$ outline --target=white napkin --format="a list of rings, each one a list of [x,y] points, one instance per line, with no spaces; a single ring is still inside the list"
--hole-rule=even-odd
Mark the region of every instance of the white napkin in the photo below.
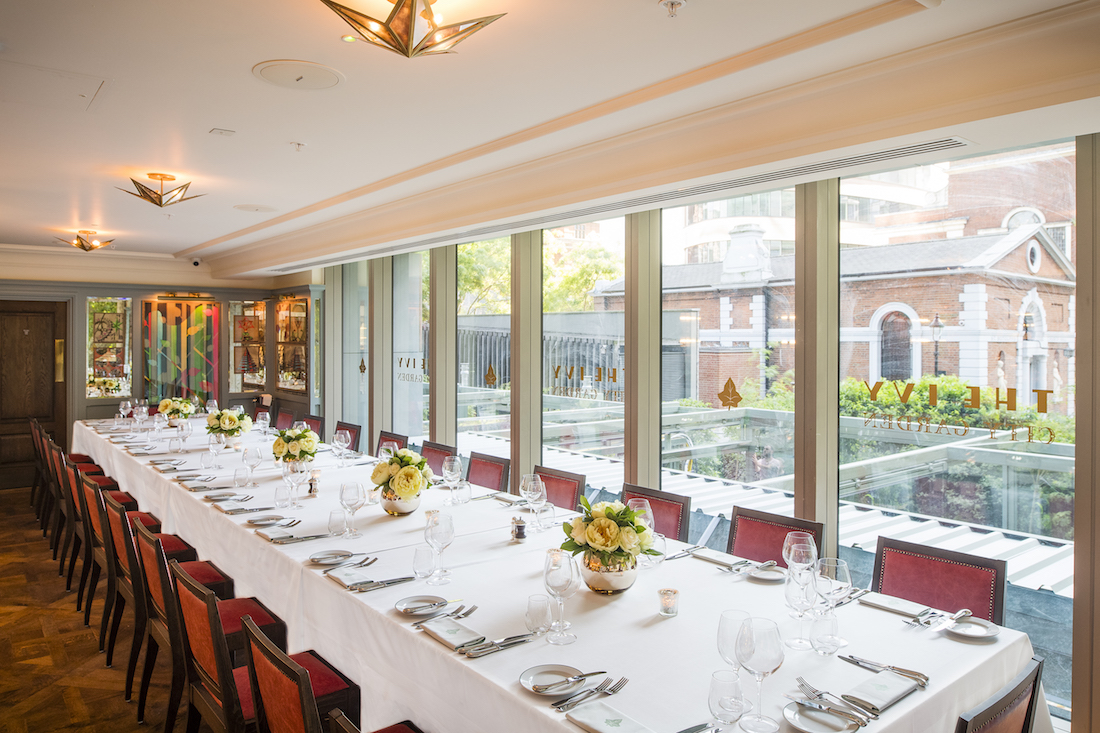
[[[846,700],[871,710],[877,714],[885,710],[918,688],[918,684],[915,680],[884,670],[870,679],[864,681],[841,697]]]
[[[709,562],[729,568],[740,560],[731,555],[707,548],[703,548],[690,553],[694,557]]]
[[[861,604],[911,617],[915,617],[921,613],[928,610],[927,606],[903,599],[874,592],[870,592],[860,597],[857,601]]]
[[[274,527],[268,527],[270,528],[256,529],[255,534],[269,541],[288,539],[294,536],[292,534],[280,528]]]
[[[228,514],[233,514],[238,512],[247,508],[242,504],[236,501],[228,500],[230,501],[214,502],[213,504],[214,508],[221,512]]]
[[[471,630],[449,617],[444,617],[426,621],[421,624],[421,628],[434,638],[452,650],[456,650],[460,647],[474,644],[485,641],[485,637]]]
[[[590,733],[652,733],[651,729],[642,725],[603,702],[592,702],[583,704],[568,713],[566,717],[571,721]]]
[[[349,567],[333,570],[327,574],[327,577],[335,581],[345,587],[349,587],[357,583],[364,583],[372,580],[364,568],[357,568]]]
[[[493,497],[494,499],[505,503],[512,504],[523,500],[523,497],[501,492]]]

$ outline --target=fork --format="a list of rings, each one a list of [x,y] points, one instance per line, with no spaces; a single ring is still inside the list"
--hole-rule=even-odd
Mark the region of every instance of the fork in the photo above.
[[[594,695],[605,691],[610,686],[612,679],[609,677],[603,680],[597,687],[587,690],[583,690],[556,702],[550,705],[555,708],[560,712],[565,712],[566,706],[578,703]]]
[[[290,520],[274,525],[280,527],[292,527],[300,524],[301,520],[299,519]]]
[[[938,614],[931,609],[926,609],[916,616],[903,622],[908,626],[919,629],[924,628],[924,624]]]
[[[854,703],[849,702],[838,696],[829,692],[817,689],[808,683],[803,677],[800,676],[795,679],[801,692],[811,699],[829,699],[843,706],[844,709],[851,710],[855,715],[865,718],[869,723],[869,720],[878,719],[879,716],[873,712]]]
[[[587,700],[597,698],[601,693],[608,696],[614,695],[623,689],[629,681],[628,678],[623,677],[609,688],[598,692],[590,698],[584,698],[580,700],[563,705],[558,708],[559,712],[568,712]]]
[[[372,564],[378,560],[378,558],[365,557],[360,561],[351,561],[323,570],[321,575],[327,575],[335,570],[347,568],[357,568],[366,567]]]
[[[415,628],[420,628],[421,624],[434,619],[445,617],[452,617],[461,612],[465,609],[465,605],[460,605],[450,611],[445,610],[423,619],[418,620],[410,624]]]

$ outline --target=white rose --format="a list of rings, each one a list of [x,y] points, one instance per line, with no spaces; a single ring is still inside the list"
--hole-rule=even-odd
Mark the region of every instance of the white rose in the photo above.
[[[620,527],[619,538],[619,546],[632,555],[638,555],[641,551],[640,540],[639,536],[633,527],[630,526]]]
[[[167,412],[172,406],[172,399],[166,398],[160,401],[158,405],[158,412]]]
[[[614,520],[600,517],[593,520],[586,529],[585,535],[589,545],[599,551],[611,552],[619,548],[620,529]]]
[[[411,455],[411,451],[405,448],[402,448],[397,451],[397,455],[402,457]]]
[[[390,478],[389,465],[380,463],[375,465],[371,477],[371,481],[376,485],[384,485]]]
[[[433,477],[434,473],[431,467],[426,465],[422,470],[422,474],[426,480]]]
[[[236,415],[231,412],[224,411],[220,419],[220,425],[223,430],[231,430],[239,426],[239,421]]]
[[[281,459],[287,452],[287,444],[281,437],[276,439],[273,445],[273,455]]]
[[[301,447],[300,442],[295,440],[288,443],[288,450],[293,456],[297,457],[301,451]]]
[[[215,427],[219,426],[219,420],[216,413],[212,413],[207,416],[207,425],[210,427]]]
[[[316,452],[318,445],[316,438],[310,435],[307,435],[299,438],[298,442],[302,449],[309,453]]]
[[[654,533],[652,529],[648,527],[642,532],[638,533],[640,548],[643,551],[651,549],[654,543]]]
[[[570,536],[578,545],[586,545],[587,543],[586,532],[587,526],[582,517],[577,517],[572,520]]]
[[[247,432],[251,430],[253,423],[252,418],[244,414],[239,420],[239,424],[242,429],[242,432]]]
[[[399,471],[401,470],[402,466],[397,463],[391,463],[387,464],[388,469],[389,473],[391,477],[396,476]]]

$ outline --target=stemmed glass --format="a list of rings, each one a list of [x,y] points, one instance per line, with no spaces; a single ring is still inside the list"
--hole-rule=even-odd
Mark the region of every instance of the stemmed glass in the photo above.
[[[840,635],[835,617],[835,607],[837,602],[845,598],[850,594],[852,585],[850,571],[846,561],[835,558],[820,558],[816,565],[815,585],[817,594],[827,603],[827,609],[821,613],[818,626],[824,630],[823,634],[814,634],[815,640],[821,635],[820,644],[815,643],[815,648],[827,655],[849,643]]]
[[[448,498],[443,502],[446,507],[454,504],[453,497],[453,493],[455,485],[462,477],[462,462],[459,456],[455,455],[445,457],[442,464],[442,472],[444,480],[448,486],[449,491]]]
[[[727,609],[721,614],[717,634],[717,646],[719,654],[724,661],[731,666],[734,674],[741,668],[737,659],[736,652],[738,636],[742,625],[749,617],[748,612],[734,609]],[[752,710],[752,705],[744,699],[742,712]]]
[[[338,465],[343,468],[346,464],[345,459],[347,450],[350,446],[351,442],[351,436],[349,431],[345,429],[336,430],[332,440],[333,446],[338,458]]]
[[[520,487],[520,494],[528,503],[532,510],[534,521],[530,531],[539,532],[545,530],[541,518],[541,511],[547,500],[545,484],[537,474],[528,474],[522,476]]]
[[[739,719],[745,710],[739,676],[736,671],[720,670],[712,673],[708,702],[709,709],[716,722],[713,733],[720,733],[724,730],[732,730],[732,728],[724,728],[720,725],[731,725]]]
[[[132,411],[132,403],[128,400],[124,400],[120,402],[119,410],[123,420],[126,420]]]
[[[308,429],[307,423],[303,420],[297,420],[292,423],[291,429],[294,430],[304,431]]]
[[[218,411],[219,407],[217,400],[212,398],[207,401],[205,405],[207,414],[211,414]]]
[[[153,418],[153,429],[155,437],[160,438],[163,428],[168,422],[168,418],[163,413],[157,412]]]
[[[148,408],[147,404],[143,404],[145,400],[141,400],[134,406],[132,411],[137,425],[137,431],[140,432],[144,421],[148,416]]]
[[[628,499],[627,507],[636,512],[636,520],[643,523],[655,532],[655,518],[649,500],[643,497],[636,497]],[[643,568],[653,567],[657,564],[654,560],[654,556],[643,554],[637,556],[638,565]]]
[[[740,725],[743,729],[752,733],[773,733],[779,729],[778,721],[762,714],[762,683],[764,678],[779,669],[784,659],[783,645],[777,624],[769,619],[753,617],[743,623],[738,634],[736,649],[736,657],[741,666],[750,672],[756,681],[758,693],[756,707],[757,712],[741,718]]]
[[[221,451],[224,449],[228,442],[228,437],[222,433],[215,433],[210,435],[208,444],[210,452],[215,456],[215,462],[213,468],[218,469],[224,468],[220,464],[219,460]]]
[[[339,499],[341,505],[349,517],[345,523],[347,528],[344,533],[344,537],[351,538],[357,538],[363,536],[353,527],[354,513],[366,503],[366,495],[363,484],[358,482],[349,482],[341,484]]]
[[[813,566],[817,559],[817,550],[814,538],[811,533],[800,531],[793,531],[786,534],[782,550],[782,556],[788,568],[797,569],[805,569]],[[797,560],[792,558],[793,548],[800,545],[810,546],[811,552],[808,561],[806,553],[800,553]]]
[[[548,643],[558,645],[567,645],[576,641],[578,636],[566,632],[564,601],[576,592],[579,582],[579,570],[571,554],[561,549],[548,549],[544,567],[544,584],[547,590],[557,601],[557,618],[553,623],[551,632],[547,638]]]
[[[394,441],[383,441],[379,447],[379,458],[381,458],[388,462],[392,458],[397,455],[397,452],[401,449],[398,443]]]
[[[308,476],[309,470],[304,461],[283,461],[283,476],[284,480],[293,490],[290,507],[296,509],[302,507],[298,497],[298,490],[301,484]]]
[[[185,420],[180,421],[177,428],[180,438],[185,441],[192,436],[194,430],[194,426],[190,420],[183,419]]]
[[[784,587],[786,605],[792,610],[792,614],[797,620],[798,635],[784,639],[787,646],[796,650],[807,650],[812,648],[812,642],[803,634],[803,623],[806,615],[815,605],[817,598],[813,568],[816,552],[812,545],[799,544],[791,546],[788,563],[788,572]]]
[[[270,426],[270,413],[266,411],[259,413],[256,417],[255,424],[259,429],[262,435],[266,437]]]
[[[454,541],[454,529],[452,517],[448,514],[439,513],[431,516],[425,529],[425,539],[428,544],[436,553],[436,569],[426,582],[430,585],[442,585],[450,582],[449,572],[443,568],[442,557],[443,550]]]
[[[259,447],[245,447],[242,453],[242,460],[244,464],[249,470],[249,481],[248,486],[254,488],[258,488],[258,484],[253,477],[254,472],[261,464],[263,460],[263,453]]]

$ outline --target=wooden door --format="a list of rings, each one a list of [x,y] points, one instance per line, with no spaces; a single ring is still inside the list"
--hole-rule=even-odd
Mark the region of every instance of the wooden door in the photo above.
[[[29,427],[29,418],[36,417],[46,430],[64,445],[67,433],[65,368],[65,336],[67,328],[67,304],[63,302],[0,301],[0,468],[0,489],[29,486],[33,478],[34,456]],[[54,357],[56,352],[61,354],[60,361]]]

